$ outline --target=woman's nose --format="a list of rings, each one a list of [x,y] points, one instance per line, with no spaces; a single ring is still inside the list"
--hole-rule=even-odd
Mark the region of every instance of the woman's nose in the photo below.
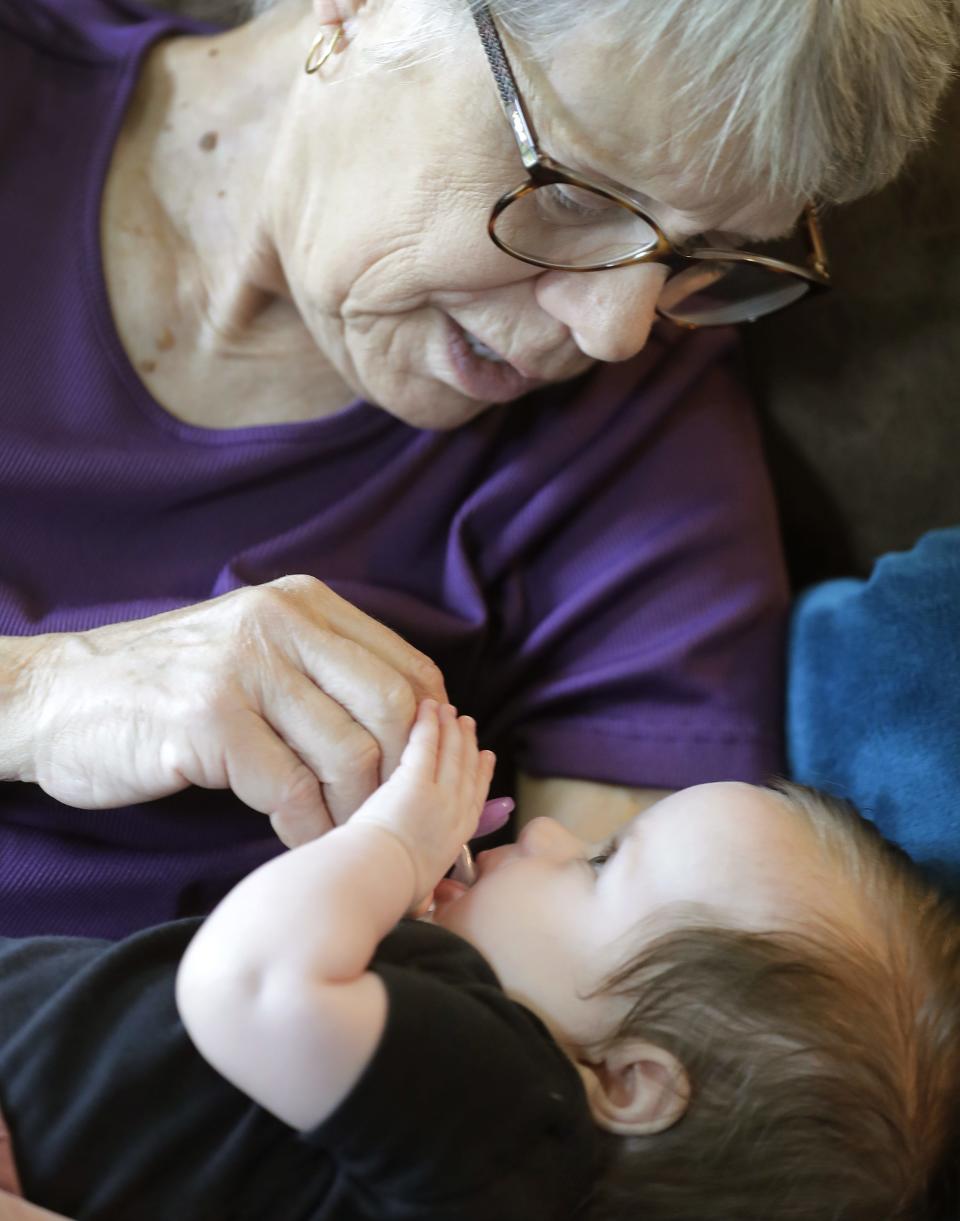
[[[537,279],[536,296],[541,308],[568,327],[581,351],[596,360],[611,362],[625,360],[633,356],[645,346],[655,316],[656,304],[667,275],[667,269],[654,263],[591,272],[546,272]]]
[[[517,839],[517,843],[523,854],[558,860],[564,860],[584,855],[584,845],[579,839],[555,820],[549,817],[537,817],[525,825]]]

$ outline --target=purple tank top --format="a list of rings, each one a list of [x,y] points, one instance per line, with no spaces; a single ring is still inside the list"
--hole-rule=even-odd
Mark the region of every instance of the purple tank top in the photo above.
[[[729,369],[730,334],[658,332],[639,358],[489,412],[453,434],[415,430],[364,401],[319,421],[218,431],[180,423],[150,396],[121,348],[107,301],[98,240],[100,196],[112,148],[145,48],[185,24],[118,0],[0,0],[0,636],[80,629],[153,614],[288,573],[309,572],[435,658],[457,705],[477,716],[485,743],[529,773],[671,787],[718,778],[762,779],[780,766],[781,636],[786,593],[775,514],[750,407]],[[205,910],[242,874],[280,849],[265,819],[226,795],[196,790],[138,807],[107,811],[73,811],[26,784],[0,784],[0,934],[79,932],[113,937],[153,922]]]

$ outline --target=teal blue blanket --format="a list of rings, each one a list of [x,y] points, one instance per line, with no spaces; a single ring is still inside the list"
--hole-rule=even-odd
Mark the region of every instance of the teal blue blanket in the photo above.
[[[912,550],[883,557],[868,580],[837,580],[813,588],[799,599],[793,617],[789,654],[787,739],[790,771],[795,779],[851,799],[890,838],[953,885],[960,885],[960,527],[926,534]]]

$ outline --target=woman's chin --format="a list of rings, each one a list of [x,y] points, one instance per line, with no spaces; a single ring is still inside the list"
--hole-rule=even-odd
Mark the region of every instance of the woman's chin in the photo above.
[[[425,391],[418,397],[413,395],[397,398],[385,396],[378,403],[382,410],[414,428],[426,430],[450,431],[468,423],[485,412],[492,404],[473,400],[441,383],[437,383],[437,392]]]

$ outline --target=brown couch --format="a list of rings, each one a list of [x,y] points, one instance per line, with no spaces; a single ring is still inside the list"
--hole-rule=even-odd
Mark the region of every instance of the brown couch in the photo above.
[[[919,151],[897,182],[875,196],[827,213],[824,224],[837,290],[743,330],[748,369],[760,403],[792,575],[797,588],[828,576],[868,573],[874,559],[886,551],[905,549],[928,529],[960,523],[960,81],[946,100],[933,144]]]

